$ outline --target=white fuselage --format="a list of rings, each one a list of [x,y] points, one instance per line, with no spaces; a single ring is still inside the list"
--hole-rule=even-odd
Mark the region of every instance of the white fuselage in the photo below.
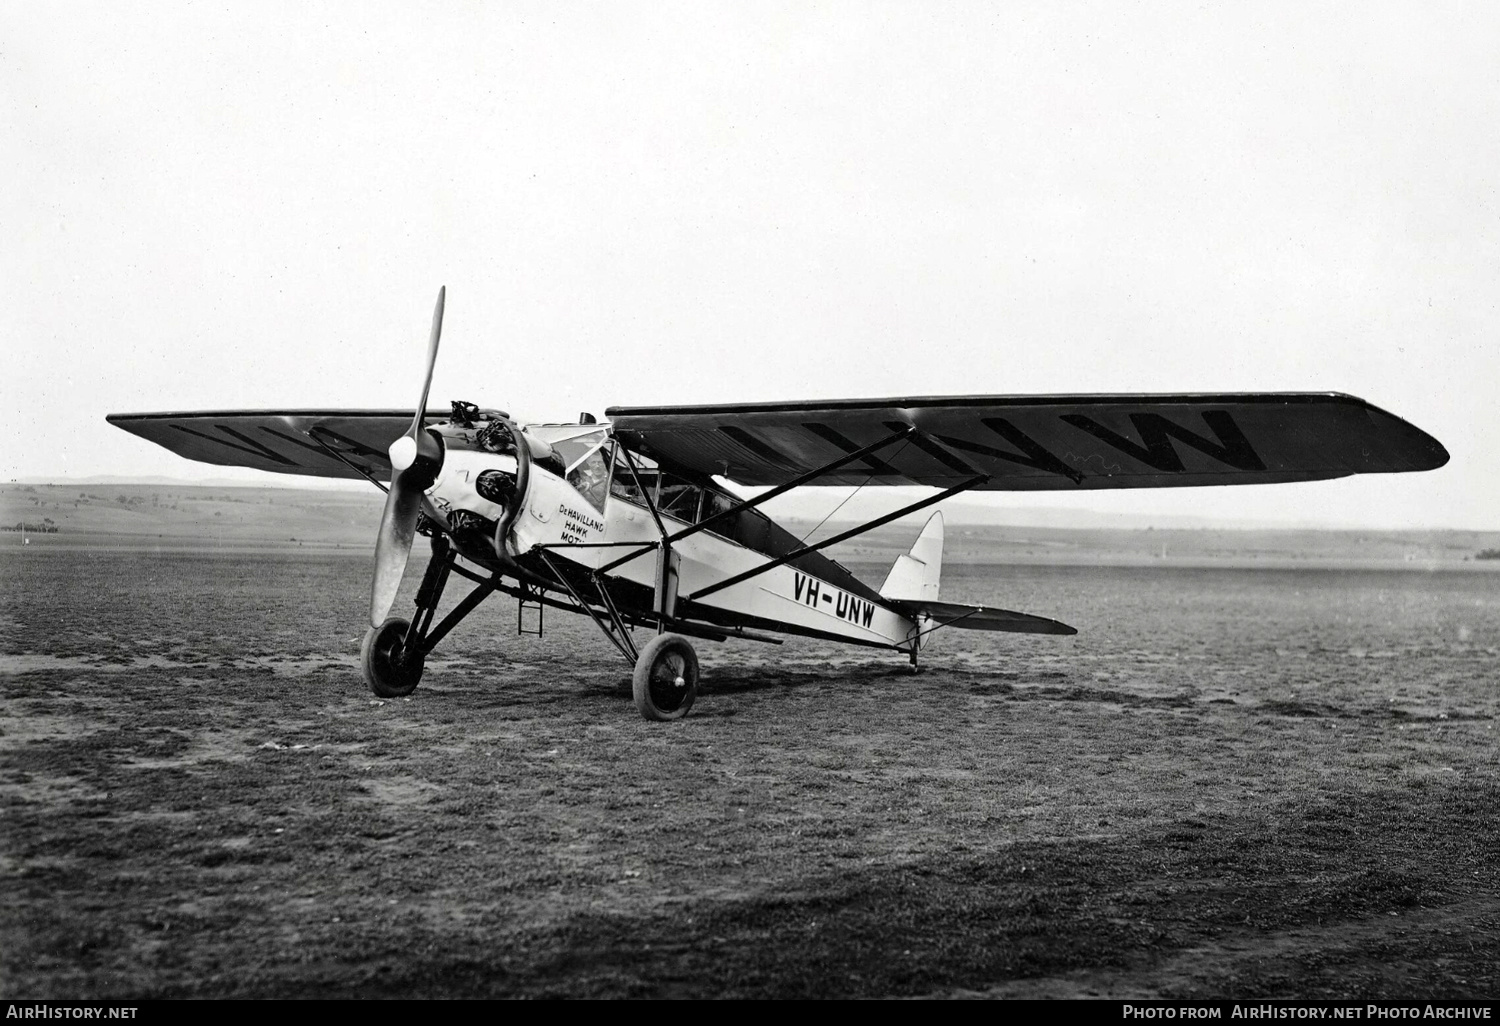
[[[609,576],[654,589],[657,583],[661,533],[651,511],[643,504],[624,497],[607,488],[594,487],[597,503],[547,468],[532,466],[521,512],[515,518],[509,538],[514,553],[523,554],[545,544],[554,555],[595,570],[630,552],[629,547],[569,547],[629,542],[653,547],[609,571]],[[791,565],[782,565],[700,599],[702,605],[793,628],[883,646],[904,645],[917,629],[913,621],[880,604],[836,586]],[[698,590],[765,564],[771,557],[713,532],[710,527],[671,544],[676,566],[676,595],[688,599]],[[514,474],[517,465],[514,457],[471,451],[449,451],[441,474],[427,494],[442,513],[461,508],[500,522],[506,510],[474,491],[479,473],[492,469]],[[691,521],[660,513],[669,534],[689,526]]]

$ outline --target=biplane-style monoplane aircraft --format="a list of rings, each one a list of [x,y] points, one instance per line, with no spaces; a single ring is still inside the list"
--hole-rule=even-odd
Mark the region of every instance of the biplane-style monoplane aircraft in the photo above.
[[[1136,488],[1313,481],[1356,474],[1430,470],[1448,461],[1444,447],[1422,430],[1355,397],[1334,393],[939,397],[608,409],[609,423],[519,424],[503,412],[457,401],[440,413],[426,409],[444,313],[440,290],[429,343],[425,383],[415,411],[288,411],[115,414],[108,421],[193,460],[293,474],[366,479],[388,493],[376,543],[370,621],[361,652],[363,674],[377,696],[405,696],[417,686],[428,653],[493,592],[514,596],[539,629],[546,606],[587,614],[633,667],[633,694],[640,713],[652,720],[685,716],[697,696],[698,660],[689,639],[778,641],[763,632],[800,635],[892,650],[916,663],[925,639],[941,627],[1063,635],[1076,631],[1054,619],[939,599],[944,523],[936,513],[877,590],[820,550],[965,491]],[[807,485],[919,485],[939,492],[815,544],[804,544],[757,509],[768,499]],[[389,616],[417,533],[430,537],[432,553],[410,619]],[[476,585],[440,622],[432,623],[445,587],[454,574]],[[745,499],[720,482],[768,489]],[[632,629],[656,632],[639,646]]]

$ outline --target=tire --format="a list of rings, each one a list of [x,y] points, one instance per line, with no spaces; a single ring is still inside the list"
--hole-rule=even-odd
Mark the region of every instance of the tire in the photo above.
[[[696,698],[699,674],[698,658],[692,646],[682,635],[662,634],[653,639],[641,650],[633,675],[633,696],[638,709],[647,720],[664,721],[679,719],[686,715]]]
[[[374,695],[384,698],[404,697],[414,691],[423,673],[425,654],[406,662],[401,659],[405,635],[410,625],[405,618],[393,617],[384,621],[381,626],[367,631],[361,649],[361,670]]]

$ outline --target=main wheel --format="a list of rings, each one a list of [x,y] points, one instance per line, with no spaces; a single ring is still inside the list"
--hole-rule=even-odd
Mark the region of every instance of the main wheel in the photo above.
[[[679,719],[687,714],[696,697],[699,669],[696,653],[688,640],[676,634],[660,634],[641,650],[633,675],[633,696],[638,709],[646,719],[662,721]]]
[[[361,666],[363,674],[374,694],[385,699],[409,695],[416,687],[421,677],[425,660],[425,653],[404,659],[404,640],[410,624],[405,618],[393,617],[384,621],[381,626],[367,631],[361,649]]]

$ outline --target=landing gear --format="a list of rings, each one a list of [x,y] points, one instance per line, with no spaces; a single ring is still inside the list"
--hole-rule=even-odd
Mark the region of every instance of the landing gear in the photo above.
[[[932,622],[928,617],[922,617],[908,633],[906,652],[909,658],[909,673],[916,674],[921,673],[921,666],[919,665],[918,654],[923,645],[923,640],[930,632],[928,625]]]
[[[383,698],[404,697],[415,689],[422,674],[426,654],[488,595],[498,589],[498,576],[486,579],[457,564],[458,555],[443,534],[432,537],[432,556],[415,599],[416,610],[413,621],[397,617],[388,618],[378,627],[368,631],[361,648],[361,669],[374,694]],[[449,576],[455,573],[475,582],[477,587],[456,605],[440,623],[433,625],[434,614]]]
[[[698,659],[692,646],[684,637],[674,634],[661,634],[654,638],[641,650],[633,675],[633,695],[637,708],[646,719],[662,721],[679,719],[687,714],[696,697],[699,673]]]
[[[407,652],[405,641],[411,625],[405,618],[390,617],[380,627],[367,630],[361,649],[361,668],[367,682],[376,696],[384,698],[402,697],[410,694],[416,687],[422,675],[425,659],[424,652]]]

